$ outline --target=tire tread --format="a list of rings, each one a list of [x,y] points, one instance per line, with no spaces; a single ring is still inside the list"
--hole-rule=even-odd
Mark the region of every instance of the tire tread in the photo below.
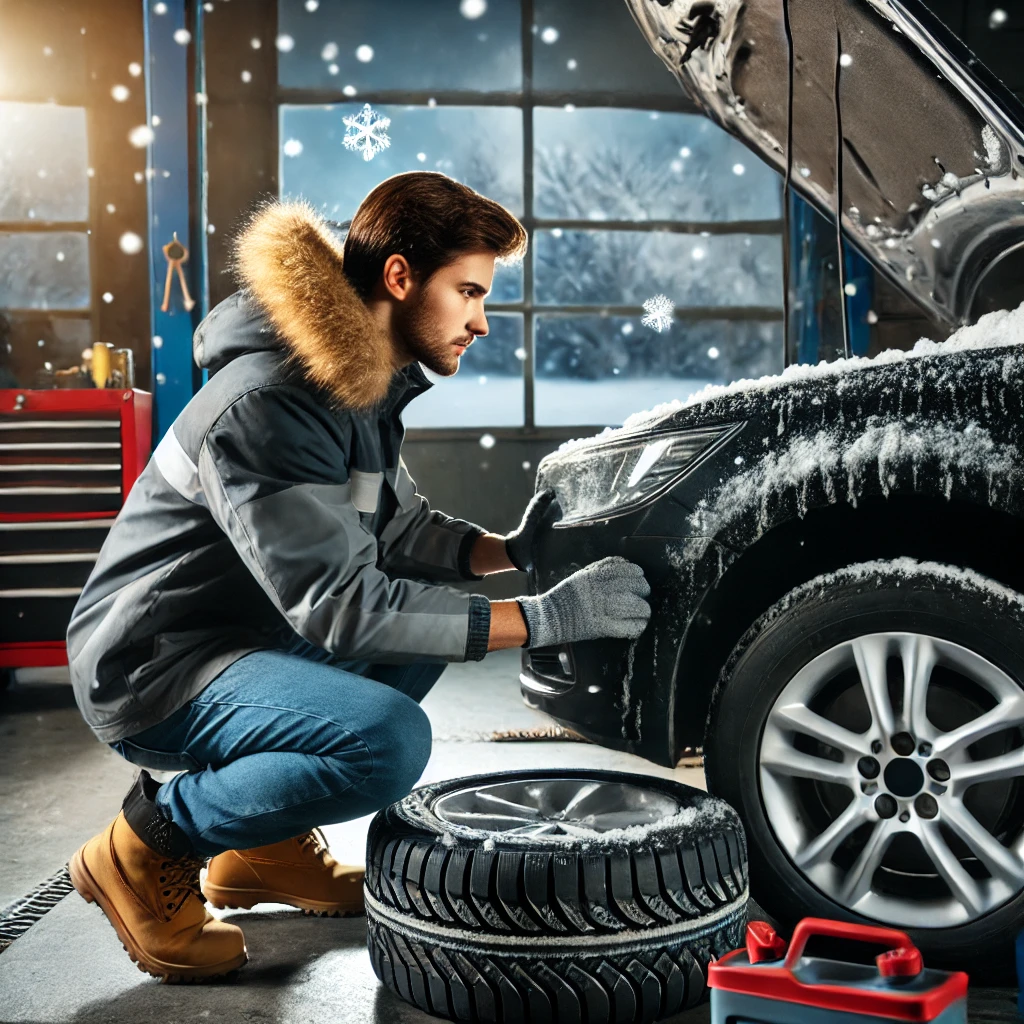
[[[665,1018],[700,1003],[706,991],[705,978],[709,961],[742,944],[743,916],[728,921],[698,942],[682,946],[654,945],[648,950],[557,958],[530,955],[526,950],[457,949],[427,945],[395,933],[390,927],[370,915],[367,929],[370,958],[376,974],[387,987],[426,1012],[454,1020],[508,1024],[639,1024]]]

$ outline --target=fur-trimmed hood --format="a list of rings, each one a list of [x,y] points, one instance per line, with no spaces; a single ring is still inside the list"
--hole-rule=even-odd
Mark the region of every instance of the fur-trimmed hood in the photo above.
[[[339,404],[353,410],[369,409],[384,399],[395,372],[391,359],[391,341],[372,318],[366,306],[343,273],[343,249],[321,216],[305,202],[273,202],[259,209],[235,240],[233,257],[236,276],[243,293],[236,305],[236,314],[254,328],[254,321],[268,321],[272,331],[263,330],[259,341],[252,339],[246,349],[259,349],[282,343],[311,384],[330,393]],[[210,330],[197,332],[196,355],[201,366],[224,362],[225,355],[217,341],[217,327],[211,323]]]

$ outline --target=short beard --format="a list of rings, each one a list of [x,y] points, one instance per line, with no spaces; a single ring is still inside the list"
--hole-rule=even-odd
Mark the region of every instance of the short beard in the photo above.
[[[396,326],[404,348],[419,362],[437,375],[446,377],[454,375],[458,369],[458,361],[453,352],[451,342],[447,340],[437,340],[433,333],[434,323],[424,311],[421,303],[417,303],[401,314]],[[455,359],[454,368],[451,362]]]

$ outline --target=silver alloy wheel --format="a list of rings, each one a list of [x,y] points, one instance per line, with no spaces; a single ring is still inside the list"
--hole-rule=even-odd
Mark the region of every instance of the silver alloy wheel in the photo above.
[[[550,835],[591,836],[608,831],[656,824],[679,813],[681,806],[674,798],[660,791],[630,784],[573,778],[560,779],[539,777],[458,790],[439,799],[431,808],[438,818],[451,824],[482,831],[529,837]]]
[[[1024,822],[1014,821],[1004,843],[979,821],[963,802],[969,788],[1024,777],[1024,747],[1018,745],[994,756],[978,758],[975,744],[1024,725],[1024,691],[1009,675],[975,652],[945,640],[916,633],[888,632],[865,635],[838,645],[816,657],[795,675],[774,703],[764,726],[759,751],[759,775],[764,807],[774,833],[796,868],[816,887],[835,902],[869,918],[904,927],[946,928],[974,921],[1024,890]],[[944,881],[948,894],[915,899],[899,886],[880,886],[875,879],[895,839],[905,833],[917,838],[934,874]],[[966,687],[985,694],[988,709],[944,732],[928,718],[929,692],[937,668]],[[855,732],[810,708],[845,673],[857,680],[871,720],[865,732]],[[821,783],[844,787],[853,797],[823,828],[815,825],[808,794],[822,790]],[[891,700],[888,667],[897,658],[902,667],[901,700]],[[820,756],[806,751],[812,746],[800,735],[828,748]],[[833,859],[842,847],[848,863]]]

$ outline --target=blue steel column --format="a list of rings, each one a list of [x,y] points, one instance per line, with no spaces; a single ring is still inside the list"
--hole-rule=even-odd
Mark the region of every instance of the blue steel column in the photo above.
[[[210,295],[208,265],[208,240],[209,232],[208,199],[207,127],[206,86],[206,64],[204,18],[204,7],[197,2],[194,14],[195,93],[205,101],[196,108],[196,174],[195,178],[197,193],[196,244],[193,254],[194,265],[193,272],[198,287],[196,296],[198,319],[204,318],[210,310]],[[196,368],[193,379],[201,386],[208,382],[208,370]]]
[[[188,72],[189,44],[176,41],[174,33],[186,30],[185,0],[144,0],[147,119],[155,134],[147,155],[148,229],[151,281],[153,412],[153,442],[154,448],[194,392],[192,346],[194,315],[184,309],[182,290],[176,273],[172,279],[169,311],[163,313],[160,308],[164,294],[167,263],[162,250],[176,232],[179,241],[189,249],[190,259],[182,266],[192,297],[198,301],[202,297],[194,262],[196,247],[190,233],[189,156],[189,105],[194,99]]]

